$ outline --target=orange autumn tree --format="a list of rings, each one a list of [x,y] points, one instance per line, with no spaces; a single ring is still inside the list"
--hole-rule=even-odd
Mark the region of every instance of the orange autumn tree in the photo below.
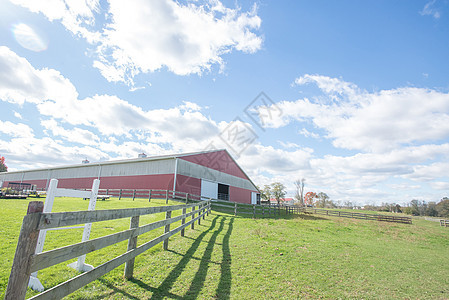
[[[2,156],[0,156],[0,172],[7,172],[7,168],[8,169],[5,163],[5,158]]]
[[[307,192],[309,193],[306,193],[305,197],[304,201],[305,199],[305,205],[309,205],[312,206],[314,202],[314,200],[316,197],[316,193],[312,192]]]

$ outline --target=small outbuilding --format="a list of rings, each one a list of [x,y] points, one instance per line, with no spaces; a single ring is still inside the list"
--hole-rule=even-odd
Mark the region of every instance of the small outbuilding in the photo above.
[[[0,173],[0,187],[7,186],[9,182],[18,182],[36,185],[38,189],[47,188],[51,179],[55,178],[59,180],[58,188],[87,189],[91,188],[94,179],[100,179],[100,189],[158,189],[171,190],[223,200],[242,203],[255,204],[259,202],[260,194],[256,186],[243,170],[226,150],[213,150],[191,153],[146,157],[142,155],[135,159],[89,163],[40,169],[19,171]]]

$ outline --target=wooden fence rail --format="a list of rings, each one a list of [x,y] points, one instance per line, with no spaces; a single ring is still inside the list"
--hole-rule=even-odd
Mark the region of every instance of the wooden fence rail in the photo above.
[[[188,202],[189,200],[202,201],[201,196],[178,191],[167,190],[161,189],[99,189],[99,196],[107,196],[118,197],[120,201],[122,197],[123,198],[132,198],[133,201],[136,198],[144,198],[149,200],[154,199],[165,199],[166,203],[170,200],[182,201]]]
[[[400,223],[408,224],[412,224],[412,217],[403,217],[386,215],[361,213],[340,211],[334,210],[319,209],[313,208],[302,208],[298,207],[286,206],[286,214],[297,213],[308,213],[324,215],[341,217],[359,219],[380,221]]]
[[[233,212],[235,216],[238,214],[242,214],[251,215],[255,219],[256,215],[264,217],[268,217],[280,214],[280,207],[276,205],[267,205],[245,204],[240,203],[225,201],[215,200],[211,200],[212,208],[216,208],[220,209],[229,210]]]
[[[440,225],[444,227],[449,227],[449,220],[446,220],[442,219],[441,221],[440,219]]]
[[[184,235],[184,229],[189,226],[193,227],[196,220],[200,224],[201,219],[208,215],[211,209],[211,201],[207,200],[190,204],[154,207],[85,211],[50,213],[43,213],[43,203],[39,201],[33,201],[29,203],[27,215],[24,217],[7,289],[5,295],[5,299],[24,299],[31,273],[120,242],[128,239],[128,248],[126,252],[107,262],[43,292],[29,299],[59,299],[71,293],[125,263],[125,269],[124,274],[127,279],[133,277],[134,258],[159,243],[163,242],[164,249],[168,249],[168,238],[181,231],[181,235]],[[130,218],[130,229],[109,235],[48,251],[35,254],[37,239],[40,230],[110,220],[122,219],[123,218]],[[156,238],[137,247],[137,237],[142,234],[161,227],[165,227],[164,233]],[[143,225],[139,225],[139,216],[158,213],[166,212],[166,219]],[[172,230],[169,225],[179,221],[183,223]],[[182,214],[172,218],[172,211],[182,210]],[[192,208],[190,212],[186,212],[188,208]],[[192,219],[187,221],[188,216]]]

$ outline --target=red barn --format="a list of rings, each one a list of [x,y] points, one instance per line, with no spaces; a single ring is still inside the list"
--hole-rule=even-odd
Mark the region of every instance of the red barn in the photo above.
[[[94,179],[100,179],[100,189],[159,189],[172,190],[224,200],[243,203],[257,203],[260,198],[259,192],[256,186],[226,150],[215,150],[193,153],[148,157],[140,157],[136,159],[90,163],[31,170],[0,173],[0,186],[7,186],[9,182],[18,182],[35,184],[39,188],[47,188],[51,178],[59,179],[58,187],[66,188],[85,189],[91,188]]]

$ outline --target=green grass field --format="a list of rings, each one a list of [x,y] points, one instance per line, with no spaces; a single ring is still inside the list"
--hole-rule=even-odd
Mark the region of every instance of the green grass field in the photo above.
[[[449,299],[449,228],[440,227],[438,223],[422,220],[414,220],[412,225],[390,223],[319,216],[282,215],[276,218],[254,219],[230,215],[213,211],[200,226],[196,225],[195,230],[187,229],[185,238],[177,235],[170,239],[169,250],[164,252],[160,244],[136,258],[134,279],[128,281],[123,278],[123,265],[66,298],[72,299],[291,299],[303,298],[380,299]],[[23,215],[26,211],[28,200],[0,200],[2,223],[0,230],[2,241],[0,248],[0,297],[4,296]],[[38,272],[41,281],[47,289],[74,276],[78,273],[67,267],[65,263]],[[81,241],[82,229],[52,231],[47,234],[45,250]],[[122,243],[88,254],[86,262],[96,266],[124,252],[128,243]],[[93,223],[92,237],[97,237],[129,228],[129,218],[110,222]],[[149,206],[146,200],[112,199],[97,202],[97,209]],[[55,199],[54,211],[87,210],[87,201],[65,198]],[[162,228],[138,238],[140,244],[162,233]],[[140,223],[145,224],[164,218],[162,214],[143,217]],[[165,201],[155,200],[150,205],[165,205]],[[29,290],[26,297],[31,297],[35,292]]]

